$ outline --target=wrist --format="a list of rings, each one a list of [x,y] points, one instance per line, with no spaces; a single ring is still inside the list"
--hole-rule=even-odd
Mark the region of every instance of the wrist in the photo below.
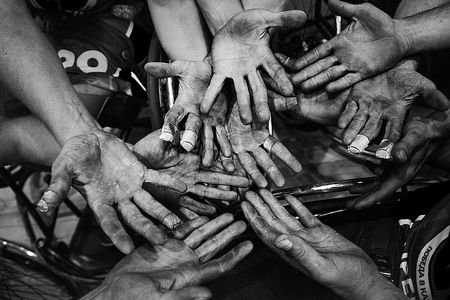
[[[395,29],[395,37],[399,44],[400,48],[400,53],[402,57],[407,57],[415,53],[415,51],[413,48],[413,42],[415,34],[410,25],[410,22],[406,19],[394,19]]]

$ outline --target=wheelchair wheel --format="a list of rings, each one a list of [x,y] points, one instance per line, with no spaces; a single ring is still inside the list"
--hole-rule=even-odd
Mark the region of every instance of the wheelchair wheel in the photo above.
[[[37,258],[37,254],[26,248],[5,240],[0,240],[0,299],[73,299],[77,296],[75,285],[67,278],[59,274],[43,263]]]

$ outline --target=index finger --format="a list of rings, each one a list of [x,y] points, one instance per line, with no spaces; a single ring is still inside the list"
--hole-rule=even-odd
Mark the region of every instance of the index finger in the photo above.
[[[174,177],[151,169],[147,169],[144,176],[144,182],[165,188],[167,188],[181,193],[185,193],[188,189],[186,183],[181,180]]]
[[[214,104],[216,100],[218,95],[222,89],[223,86],[225,82],[226,77],[223,75],[218,74],[214,74],[208,87],[206,91],[203,99],[201,103],[200,110],[203,113],[208,113]]]

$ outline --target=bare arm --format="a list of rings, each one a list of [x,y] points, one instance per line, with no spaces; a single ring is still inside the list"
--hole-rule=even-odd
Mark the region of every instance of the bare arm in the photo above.
[[[79,135],[90,131],[98,126],[95,120],[88,112],[77,97],[56,53],[44,35],[34,22],[23,1],[4,0],[0,12],[0,25],[2,29],[0,36],[0,81],[4,83],[15,96],[19,99],[39,118],[47,125],[60,144],[64,144],[66,140],[73,136]]]
[[[171,59],[178,60],[185,60],[202,61],[207,55],[209,51],[210,38],[206,28],[203,23],[200,12],[194,0],[147,0],[157,35],[165,51]]]

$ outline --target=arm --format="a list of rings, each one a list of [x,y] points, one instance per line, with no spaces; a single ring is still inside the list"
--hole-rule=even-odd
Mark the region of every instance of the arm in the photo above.
[[[10,90],[21,101],[39,118],[47,125],[56,138],[59,144],[64,144],[70,137],[89,132],[98,127],[97,123],[81,103],[74,90],[55,52],[44,35],[34,22],[23,1],[7,0],[2,2],[2,8],[0,12],[0,24],[2,31],[0,38],[0,49],[1,53],[0,66],[0,79]]]
[[[450,28],[450,2],[443,5],[397,21],[398,25],[398,34],[403,40],[407,47],[406,52],[407,55],[446,48],[450,47],[450,31],[447,29]]]
[[[197,0],[197,4],[198,4],[201,10],[211,32],[215,36],[218,30],[224,26],[233,16],[244,10],[243,6],[239,0],[230,0],[226,1],[216,0]]]
[[[210,39],[209,35],[203,24],[200,13],[194,0],[171,0],[167,1],[161,0],[147,0],[155,29],[159,39],[165,51],[171,59],[178,60],[185,60],[202,61],[207,55],[209,51]]]

